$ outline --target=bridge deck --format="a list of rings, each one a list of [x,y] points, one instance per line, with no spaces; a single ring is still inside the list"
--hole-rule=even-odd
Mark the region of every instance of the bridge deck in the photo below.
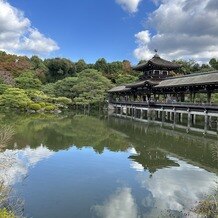
[[[182,103],[177,102],[175,103],[164,103],[146,102],[142,102],[118,101],[120,102],[114,101],[109,102],[112,104],[124,106],[143,107],[157,108],[172,109],[188,110],[205,111],[211,111],[218,113],[218,105],[214,104],[206,104]]]

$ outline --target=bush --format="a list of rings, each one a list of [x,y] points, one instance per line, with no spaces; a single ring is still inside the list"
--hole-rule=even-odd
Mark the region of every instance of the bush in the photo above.
[[[46,105],[46,103],[44,102],[38,102],[38,104],[42,107],[40,108],[44,108]]]
[[[9,212],[5,209],[0,209],[0,218],[15,218],[14,214],[11,212]]]
[[[72,100],[68,98],[64,97],[57,97],[59,98],[55,98],[55,101],[58,103],[66,105],[70,105],[72,102]]]
[[[32,103],[31,99],[27,96],[24,90],[17,88],[8,88],[0,97],[0,105],[5,107],[14,108],[22,109],[26,109],[28,105]]]
[[[9,87],[10,89],[10,86],[5,84],[0,84],[0,95],[4,93]]]
[[[45,111],[49,111],[47,112],[52,111],[53,111],[57,108],[53,105],[49,105],[51,106],[46,106],[45,109]]]
[[[29,105],[29,109],[34,110],[36,111],[41,109],[41,105],[36,103],[33,103]]]

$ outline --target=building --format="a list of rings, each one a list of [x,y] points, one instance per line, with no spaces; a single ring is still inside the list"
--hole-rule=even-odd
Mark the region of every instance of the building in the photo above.
[[[164,103],[177,102],[185,102],[187,98],[189,102],[196,103],[196,93],[206,93],[207,99],[205,103],[211,103],[211,95],[218,92],[218,71],[203,73],[197,73],[181,76],[176,75],[175,71],[179,69],[181,66],[173,62],[162,59],[157,53],[153,58],[132,68],[137,71],[143,72],[143,74],[137,82],[120,86],[115,87],[108,91],[110,97],[110,101],[117,101],[119,102],[124,101],[131,102],[129,101],[146,102],[160,102]]]

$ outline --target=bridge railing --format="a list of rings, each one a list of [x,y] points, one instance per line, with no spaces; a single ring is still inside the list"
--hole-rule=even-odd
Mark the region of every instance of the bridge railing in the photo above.
[[[144,101],[110,101],[111,104],[125,105],[140,106],[145,106],[168,107],[182,107],[187,108],[191,107],[196,108],[208,108],[217,109],[218,111],[218,104],[210,103],[200,103],[182,102],[164,102]]]

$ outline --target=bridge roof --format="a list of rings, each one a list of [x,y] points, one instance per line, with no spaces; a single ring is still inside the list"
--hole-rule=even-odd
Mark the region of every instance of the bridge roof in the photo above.
[[[155,86],[155,88],[173,87],[184,86],[199,85],[218,84],[218,71],[212,71],[214,72],[202,73],[197,73],[179,77],[175,77],[169,78],[160,82],[159,85]]]
[[[132,90],[130,88],[126,88],[126,86],[124,85],[120,85],[122,86],[118,86],[113,88],[108,91],[109,93],[120,92],[124,92]]]
[[[153,85],[154,86],[159,84],[160,82],[161,81],[153,80],[141,80],[143,81],[134,82],[136,83],[127,84],[126,87],[129,88],[135,88],[143,86],[146,84]]]

